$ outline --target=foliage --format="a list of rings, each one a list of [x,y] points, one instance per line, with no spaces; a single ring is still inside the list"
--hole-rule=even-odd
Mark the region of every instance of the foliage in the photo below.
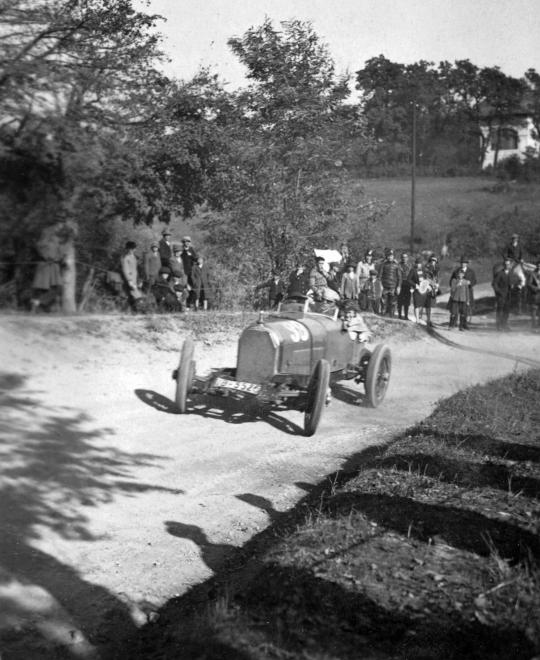
[[[230,266],[238,264],[241,279],[253,281],[273,270],[284,272],[296,262],[304,260],[315,246],[326,246],[336,240],[344,230],[348,210],[342,194],[342,186],[349,142],[363,137],[363,125],[353,107],[343,105],[348,93],[346,78],[337,76],[326,46],[321,43],[310,24],[294,21],[282,23],[280,32],[267,19],[261,27],[249,29],[243,37],[230,39],[229,45],[247,69],[247,75],[254,83],[236,95],[239,116],[229,127],[230,147],[226,161],[222,160],[222,171],[227,170],[229,184],[221,223],[208,222],[209,241],[219,247],[224,263]]]
[[[417,168],[427,174],[452,174],[479,169],[490,141],[498,156],[500,133],[497,129],[512,117],[524,97],[527,87],[526,81],[508,76],[497,67],[478,68],[468,60],[435,63],[422,61],[407,65],[393,62],[381,55],[367,61],[364,67],[357,72],[357,87],[362,93],[362,107],[373,135],[378,140],[363,162],[364,168],[383,167],[390,173],[402,172],[403,166],[410,164],[411,143],[413,128],[413,106],[416,114]],[[531,70],[529,85],[533,85],[536,78]],[[483,132],[479,129],[481,121],[485,128]]]

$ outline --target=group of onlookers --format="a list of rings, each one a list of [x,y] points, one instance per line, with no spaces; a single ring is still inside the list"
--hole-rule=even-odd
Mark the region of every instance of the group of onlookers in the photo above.
[[[209,276],[205,260],[193,248],[190,236],[184,236],[180,243],[172,243],[171,232],[165,229],[159,242],[152,242],[149,250],[144,254],[142,262],[142,278],[140,277],[139,264],[135,254],[136,244],[132,241],[127,242],[121,260],[121,270],[132,307],[136,309],[139,301],[145,297],[152,296],[159,311],[207,310],[210,296]]]
[[[309,270],[301,263],[289,274],[288,280],[283,279],[276,273],[268,280],[256,286],[255,290],[267,288],[269,309],[275,309],[284,297],[309,296],[319,307],[343,305],[353,302],[360,310],[408,320],[411,304],[413,309],[415,322],[431,325],[431,313],[434,302],[440,293],[440,266],[438,256],[432,252],[411,261],[408,252],[402,252],[398,261],[392,248],[385,249],[383,259],[376,259],[373,250],[368,249],[358,263],[351,262],[347,246],[340,246],[341,261],[327,264],[324,257],[317,256],[313,267]],[[508,318],[511,305],[515,298],[517,311],[521,313],[522,301],[526,297],[530,306],[533,328],[540,327],[539,313],[540,301],[540,260],[527,272],[522,268],[524,263],[518,235],[514,235],[504,252],[504,261],[494,269],[493,287],[496,295],[496,326],[498,330],[508,330]],[[477,277],[466,256],[462,256],[458,265],[451,272],[449,280],[449,294],[447,308],[450,314],[448,327],[467,331],[474,306],[474,288],[477,283]]]

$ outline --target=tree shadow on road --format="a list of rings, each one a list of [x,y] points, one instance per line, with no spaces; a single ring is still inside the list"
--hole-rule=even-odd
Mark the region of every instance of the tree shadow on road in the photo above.
[[[106,589],[84,579],[74,567],[40,549],[41,532],[76,542],[100,540],[91,529],[89,515],[95,507],[114,502],[117,497],[135,497],[146,492],[161,490],[178,494],[182,492],[135,481],[134,471],[141,467],[158,465],[163,459],[159,455],[123,453],[105,440],[114,432],[108,428],[92,429],[91,420],[80,412],[45,407],[39,400],[39,393],[29,390],[24,377],[14,373],[0,373],[0,579],[0,644],[21,652],[20,657],[58,658],[78,657],[85,648],[109,648],[114,658],[114,648],[121,649],[122,641],[135,633],[135,627],[126,604]]]

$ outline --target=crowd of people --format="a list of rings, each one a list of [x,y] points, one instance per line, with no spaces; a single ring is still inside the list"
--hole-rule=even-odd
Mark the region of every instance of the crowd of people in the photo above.
[[[441,271],[438,254],[430,252],[411,260],[410,255],[404,250],[397,259],[393,249],[387,248],[382,257],[377,258],[373,250],[369,248],[357,263],[351,259],[347,245],[341,245],[339,252],[342,259],[328,263],[324,257],[316,255],[312,269],[300,264],[283,280],[276,272],[266,281],[254,287],[268,289],[268,307],[275,310],[282,299],[307,296],[320,308],[336,306],[350,307],[351,303],[360,310],[432,326],[432,309],[443,285],[448,291],[447,309],[449,313],[448,328],[467,331],[474,308],[474,289],[477,284],[476,274],[466,256],[461,257],[458,264],[451,271],[447,282],[441,283]],[[540,326],[539,312],[540,302],[540,260],[526,268],[518,235],[514,235],[503,251],[503,260],[495,265],[492,284],[496,302],[496,330],[509,330],[508,319],[512,304],[520,314],[526,301],[530,308],[532,326],[537,330]]]
[[[203,257],[194,250],[190,236],[184,236],[180,243],[173,243],[171,232],[165,229],[159,242],[152,242],[149,251],[145,253],[141,265],[135,254],[136,242],[128,241],[120,260],[121,272],[132,308],[136,310],[139,306],[141,301],[151,299],[159,311],[172,312],[181,312],[189,310],[208,310],[210,295],[210,286],[207,266]]]

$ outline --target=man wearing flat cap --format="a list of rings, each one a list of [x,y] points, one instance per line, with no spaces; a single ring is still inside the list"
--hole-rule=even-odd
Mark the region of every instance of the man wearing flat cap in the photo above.
[[[512,234],[511,239],[509,243],[505,248],[503,252],[503,259],[510,258],[515,264],[523,262],[523,255],[519,234],[515,233],[516,234]]]
[[[198,256],[192,246],[191,240],[191,236],[183,236],[182,241],[181,257],[183,264],[184,270],[190,290],[186,305],[191,306],[194,302],[193,289],[192,270],[197,261]]]
[[[160,256],[162,266],[168,267],[172,254],[171,232],[167,229],[162,230],[162,237],[158,245],[159,256]]]

